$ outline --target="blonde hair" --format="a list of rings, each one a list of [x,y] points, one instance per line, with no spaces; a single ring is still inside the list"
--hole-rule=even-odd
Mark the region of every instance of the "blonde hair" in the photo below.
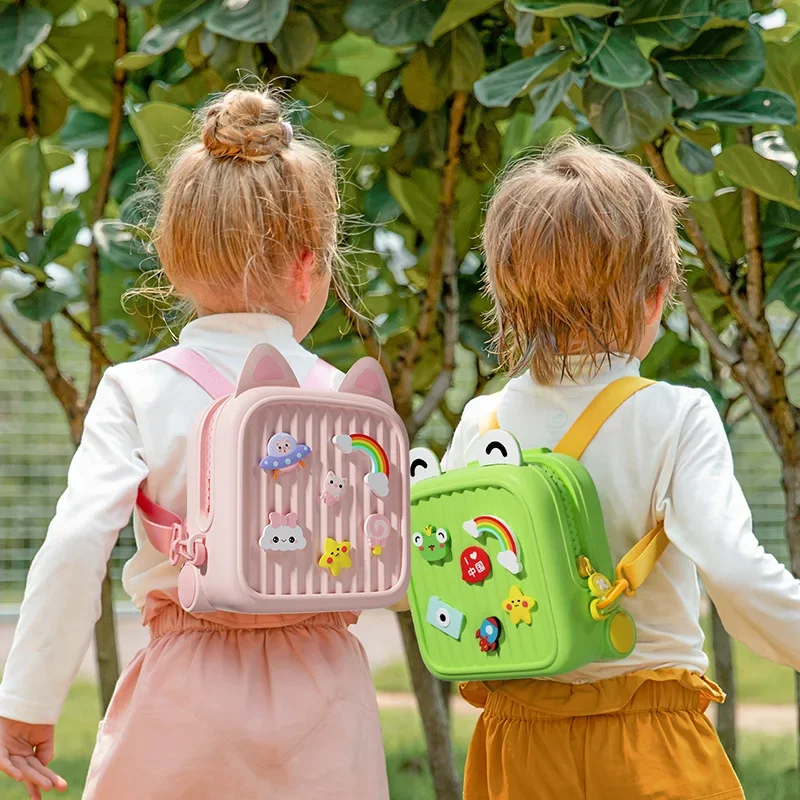
[[[199,292],[214,297],[217,311],[262,310],[279,306],[282,293],[280,282],[289,278],[298,258],[310,251],[320,272],[331,270],[338,289],[334,266],[337,250],[339,198],[334,157],[318,143],[297,137],[283,114],[280,102],[267,90],[236,89],[227,92],[200,113],[201,133],[177,152],[166,173],[152,236],[164,275],[179,296],[195,301]]]
[[[537,157],[520,160],[502,177],[488,208],[482,238],[486,261],[485,288],[493,303],[491,316],[496,328],[494,346],[502,364],[515,376],[529,367],[537,383],[550,384],[566,374],[572,377],[569,354],[579,349],[581,368],[588,363],[594,368],[612,353],[634,354],[646,328],[646,303],[664,286],[671,297],[680,282],[679,251],[676,220],[684,202],[653,179],[643,168],[600,147],[588,145],[571,136],[557,141]]]

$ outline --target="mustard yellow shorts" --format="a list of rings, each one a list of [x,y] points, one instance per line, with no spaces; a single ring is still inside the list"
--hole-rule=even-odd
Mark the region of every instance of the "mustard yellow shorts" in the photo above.
[[[742,788],[711,724],[704,713],[710,702],[723,702],[724,693],[710,680],[687,671],[673,669],[637,672],[591,684],[572,685],[549,681],[529,680],[461,684],[462,697],[482,710],[468,751],[463,800],[745,800]]]

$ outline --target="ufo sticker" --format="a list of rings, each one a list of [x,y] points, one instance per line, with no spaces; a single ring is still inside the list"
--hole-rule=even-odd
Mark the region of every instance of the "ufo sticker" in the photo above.
[[[260,468],[272,474],[273,479],[277,478],[280,473],[287,473],[297,468],[306,466],[303,460],[309,456],[311,452],[310,447],[304,444],[299,444],[291,434],[284,432],[280,432],[273,435],[269,440],[267,446],[267,455],[260,461]]]

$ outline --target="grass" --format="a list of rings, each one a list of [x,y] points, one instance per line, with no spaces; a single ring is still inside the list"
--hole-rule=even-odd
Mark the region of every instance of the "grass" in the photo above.
[[[739,770],[748,800],[800,800],[800,789],[793,770],[796,762],[795,741],[793,737],[743,734],[740,740],[740,761]],[[384,710],[381,715],[392,800],[433,800],[420,721],[414,710]],[[57,756],[52,766],[69,781],[71,787],[66,794],[48,796],[79,800],[96,734],[99,715],[99,703],[96,688],[84,682],[74,686],[65,705],[57,730],[56,740]],[[457,715],[454,720],[453,735],[457,763],[462,770],[474,719]],[[26,794],[23,788],[0,776],[0,799],[5,800],[25,800]]]
[[[735,668],[737,679],[737,703],[789,705],[794,703],[794,673],[790,668],[778,665],[760,657],[740,642],[733,642]],[[389,663],[376,670],[373,676],[377,691],[398,693],[410,691],[410,678],[405,660],[399,660]],[[713,662],[708,676],[713,679]],[[710,648],[710,639],[706,638],[706,648]]]

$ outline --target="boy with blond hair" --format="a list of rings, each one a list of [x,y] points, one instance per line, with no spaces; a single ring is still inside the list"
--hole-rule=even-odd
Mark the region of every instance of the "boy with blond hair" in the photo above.
[[[581,457],[598,488],[612,554],[616,561],[660,521],[671,541],[644,586],[620,603],[637,621],[638,641],[628,658],[594,663],[551,679],[465,683],[461,688],[465,699],[483,710],[470,745],[465,776],[465,800],[687,800],[744,798],[741,786],[705,713],[710,702],[723,702],[724,694],[704,674],[708,666],[700,623],[700,577],[729,632],[764,657],[800,670],[800,583],[757,543],[747,502],[735,478],[730,448],[719,416],[709,396],[704,391],[660,382],[632,396],[608,419]],[[593,399],[614,379],[639,374],[639,365],[656,340],[663,308],[680,282],[676,220],[683,203],[630,160],[570,138],[557,143],[538,158],[522,160],[502,178],[488,208],[483,238],[486,261],[486,288],[493,305],[497,353],[512,378],[500,392],[468,403],[445,459],[448,470],[465,465],[468,446],[477,439],[487,417],[517,438],[522,448],[553,447]]]

